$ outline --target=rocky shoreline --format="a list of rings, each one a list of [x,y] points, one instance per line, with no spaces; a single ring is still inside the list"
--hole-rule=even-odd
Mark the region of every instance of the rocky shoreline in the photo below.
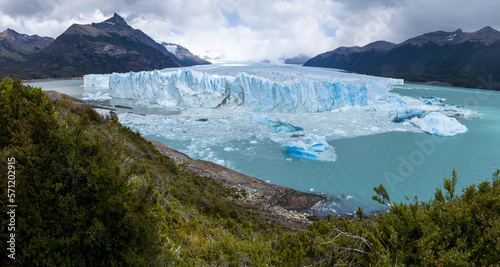
[[[185,164],[188,169],[202,176],[208,177],[219,181],[225,185],[237,188],[245,191],[242,197],[234,200],[238,202],[249,206],[253,209],[258,210],[262,215],[271,219],[277,219],[281,222],[295,228],[309,224],[315,219],[314,215],[308,212],[316,203],[326,200],[325,196],[318,194],[301,192],[285,187],[279,185],[271,184],[208,161],[191,159],[190,157],[167,146],[160,142],[145,138],[144,139],[152,143],[160,152],[173,160],[176,165]]]

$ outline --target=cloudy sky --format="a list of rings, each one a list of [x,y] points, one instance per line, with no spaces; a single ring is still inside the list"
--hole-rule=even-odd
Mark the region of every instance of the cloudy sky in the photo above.
[[[301,52],[311,56],[343,46],[363,46],[372,41],[383,40],[399,43],[411,37],[436,30],[453,31],[459,28],[467,32],[475,31],[487,25],[500,31],[500,21],[497,16],[500,9],[500,0],[481,0],[477,1],[463,0],[290,0],[286,1],[270,0],[112,0],[0,0],[0,31],[10,28],[22,33],[56,37],[65,31],[72,23],[85,24],[102,21],[112,16],[115,12],[122,16],[133,27],[141,30],[156,40],[178,43],[186,47],[196,54],[202,55],[211,50],[233,60],[252,60],[275,59],[281,57],[293,57]]]

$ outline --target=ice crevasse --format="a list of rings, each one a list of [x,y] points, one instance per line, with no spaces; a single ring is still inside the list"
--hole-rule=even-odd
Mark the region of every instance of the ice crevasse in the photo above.
[[[361,75],[331,72],[331,74],[312,78],[302,75],[290,73],[286,73],[287,79],[280,78],[280,72],[264,77],[242,71],[232,75],[222,75],[184,68],[175,70],[121,73],[109,74],[109,81],[110,96],[114,97],[134,99],[166,106],[172,106],[206,108],[215,108],[225,106],[243,106],[255,111],[278,112],[320,112],[327,111],[345,106],[366,105],[386,94],[394,84],[403,84],[402,80]],[[87,74],[84,78],[89,85],[94,78],[96,83],[104,83],[101,77],[97,78]]]

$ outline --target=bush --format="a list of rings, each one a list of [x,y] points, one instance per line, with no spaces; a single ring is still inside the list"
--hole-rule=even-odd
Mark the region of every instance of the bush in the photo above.
[[[144,265],[158,253],[155,221],[149,211],[155,205],[151,197],[153,188],[149,186],[136,187],[128,186],[128,181],[120,171],[120,167],[123,145],[120,141],[102,137],[116,125],[106,122],[102,122],[93,110],[85,109],[56,110],[40,89],[22,85],[20,81],[5,78],[0,84],[0,162],[7,162],[7,158],[16,158],[16,203],[19,207],[16,212],[17,222],[16,233],[16,263],[23,265]],[[6,203],[7,187],[1,186],[2,203]],[[1,173],[7,173],[6,164],[2,164]],[[6,177],[2,175],[1,184],[7,185]],[[1,234],[8,234],[4,227]],[[9,263],[8,259],[4,258],[3,263]],[[1,224],[5,225],[5,216]],[[2,205],[3,213],[6,207]]]

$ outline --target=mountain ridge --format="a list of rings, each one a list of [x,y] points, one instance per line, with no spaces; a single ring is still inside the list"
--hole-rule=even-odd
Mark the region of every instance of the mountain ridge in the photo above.
[[[453,32],[438,31],[427,33],[408,39],[403,42],[392,47],[385,46],[386,50],[371,50],[366,48],[375,46],[375,42],[362,47],[341,47],[318,55],[306,62],[303,66],[311,66],[343,69],[348,71],[372,75],[399,78],[414,82],[423,82],[436,81],[462,87],[483,88],[500,90],[498,86],[485,85],[482,81],[489,76],[493,81],[500,80],[500,69],[496,63],[500,61],[500,32],[488,26],[474,32],[467,33],[459,29]]]
[[[172,67],[187,66],[201,64],[193,60],[183,61],[170,52],[162,45],[158,43],[143,32],[128,25],[122,17],[115,13],[112,17],[99,23],[83,24],[74,24],[67,28],[64,32],[42,49],[34,53],[18,64],[5,64],[6,68],[0,69],[0,74],[5,76],[13,72],[18,78],[27,79],[60,78],[80,77],[89,73],[104,73],[138,71],[160,69]],[[206,65],[211,63],[207,61],[199,61]],[[189,57],[189,52],[184,55]]]

